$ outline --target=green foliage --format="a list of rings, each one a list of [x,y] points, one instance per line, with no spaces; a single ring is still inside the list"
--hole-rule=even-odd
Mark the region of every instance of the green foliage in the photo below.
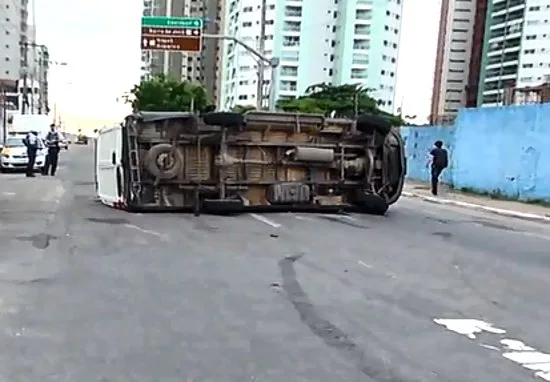
[[[253,111],[256,110],[256,107],[252,105],[236,105],[236,106],[232,108],[232,112],[241,113],[243,114],[249,111]]]
[[[335,86],[324,84],[315,84],[308,88],[305,95],[296,99],[286,100],[280,100],[277,104],[277,108],[289,112],[315,113],[327,116],[334,112],[336,117],[347,118],[354,118],[356,114],[370,114],[379,115],[388,119],[394,126],[400,126],[405,123],[400,116],[395,116],[380,110],[378,101],[369,96],[370,89],[365,89],[358,85],[347,85]]]
[[[127,100],[131,104],[134,111],[196,111],[203,112],[212,110],[213,108],[209,101],[205,90],[202,86],[185,81],[179,81],[171,79],[163,75],[159,75],[147,80],[144,79],[130,91],[130,95]]]

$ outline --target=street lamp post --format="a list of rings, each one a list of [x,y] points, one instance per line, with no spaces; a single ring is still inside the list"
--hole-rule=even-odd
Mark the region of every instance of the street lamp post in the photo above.
[[[234,36],[222,35],[204,34],[203,37],[208,38],[219,39],[232,41],[246,49],[249,52],[258,59],[260,60],[271,68],[270,90],[269,99],[269,110],[274,111],[275,109],[276,102],[275,98],[276,94],[276,87],[275,87],[277,76],[276,72],[280,64],[280,59],[276,57],[269,58],[265,56]],[[262,65],[260,65],[261,69],[259,70],[263,70]],[[263,93],[261,98],[263,99]]]

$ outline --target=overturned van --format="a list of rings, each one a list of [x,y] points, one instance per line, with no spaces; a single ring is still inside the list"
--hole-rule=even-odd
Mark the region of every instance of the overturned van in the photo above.
[[[120,126],[102,129],[97,137],[95,151],[96,188],[99,199],[105,204],[126,210],[155,211],[178,210],[191,212],[224,214],[251,211],[356,211],[383,215],[401,195],[406,169],[403,141],[399,133],[386,120],[376,116],[360,116],[356,121],[328,118],[318,115],[255,111],[244,114],[216,112],[199,117],[193,114],[177,112],[140,112],[128,116]]]

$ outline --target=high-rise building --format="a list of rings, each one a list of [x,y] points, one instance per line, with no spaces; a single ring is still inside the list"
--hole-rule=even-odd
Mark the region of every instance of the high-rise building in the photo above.
[[[430,119],[432,124],[451,122],[457,114],[459,109],[466,106],[475,106],[475,99],[471,101],[472,88],[479,80],[478,76],[479,70],[485,18],[483,5],[487,3],[487,0],[442,0],[434,79]]]
[[[492,0],[488,4],[483,51],[483,55],[478,94],[478,106],[496,106],[505,103],[506,94],[509,89],[541,85],[546,80],[545,76],[550,74],[550,0]]]
[[[0,80],[7,81],[15,81],[20,78],[24,60],[24,48],[22,43],[28,41],[28,0],[0,0]]]
[[[217,102],[219,94],[219,75],[221,68],[221,40],[204,38],[201,53],[155,52],[144,51],[142,55],[143,67],[146,76],[164,73],[174,78],[202,83],[213,102]],[[144,0],[143,16],[201,17],[205,22],[204,34],[219,34],[223,27],[223,0]]]
[[[382,109],[394,111],[395,86],[402,10],[402,0],[287,0],[283,1],[265,0],[265,33],[263,52],[266,57],[280,58],[280,65],[276,73],[275,93],[276,99],[293,98],[303,95],[311,85],[322,83],[335,85],[348,84],[360,84],[372,90],[372,96],[380,100]],[[229,109],[237,105],[258,105],[258,59],[244,48],[233,42],[226,42],[224,48],[224,75],[222,79],[222,94],[218,106],[222,109]],[[262,20],[262,0],[228,0],[225,16],[226,24],[225,34],[233,36],[257,50],[261,50]],[[267,106],[267,91],[270,86],[271,69],[265,67],[263,77],[264,84],[262,106]]]

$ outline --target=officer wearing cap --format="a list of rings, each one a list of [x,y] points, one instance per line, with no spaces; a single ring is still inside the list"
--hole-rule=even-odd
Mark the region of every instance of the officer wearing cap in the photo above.
[[[23,142],[27,149],[27,160],[26,177],[34,177],[34,169],[37,153],[39,146],[39,140],[38,133],[34,130],[29,132],[23,140]]]

